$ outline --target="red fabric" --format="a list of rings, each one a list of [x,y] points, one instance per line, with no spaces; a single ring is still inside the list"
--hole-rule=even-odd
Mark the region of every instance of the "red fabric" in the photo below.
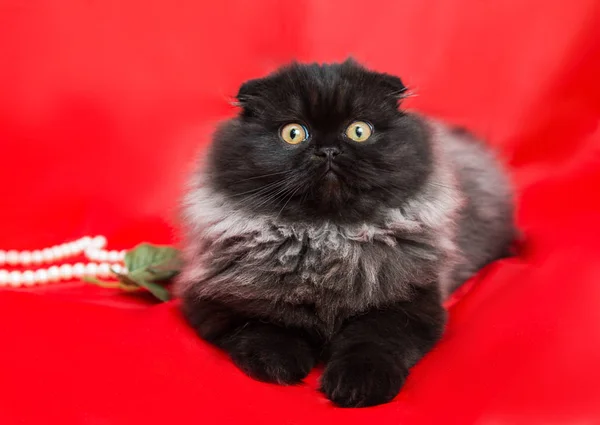
[[[227,102],[243,79],[259,76],[290,59],[332,61],[351,54],[375,69],[400,74],[418,95],[406,105],[469,126],[497,146],[510,168],[518,190],[518,219],[525,238],[518,257],[493,263],[450,303],[450,322],[444,339],[415,369],[394,403],[369,409],[345,410],[332,407],[316,390],[317,370],[305,385],[287,388],[255,382],[238,371],[224,355],[196,338],[181,320],[174,302],[161,305],[75,282],[26,291],[0,291],[0,424],[127,424],[152,423],[289,424],[600,424],[600,247],[600,127],[600,1],[518,0],[488,1],[472,0],[340,1],[302,0],[150,1],[0,0],[0,248],[33,249],[91,234],[105,234],[114,248],[127,248],[140,241],[173,242],[175,204],[194,153],[204,145],[216,121],[234,112]]]

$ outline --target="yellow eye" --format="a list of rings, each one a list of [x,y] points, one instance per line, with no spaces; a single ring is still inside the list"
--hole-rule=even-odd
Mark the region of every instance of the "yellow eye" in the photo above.
[[[304,141],[308,138],[308,133],[307,129],[303,125],[296,123],[291,123],[282,127],[280,132],[280,136],[286,143],[295,145],[300,143]]]
[[[346,136],[350,139],[356,142],[363,142],[370,138],[372,134],[372,129],[371,125],[365,122],[361,121],[355,121],[348,126],[346,130]]]

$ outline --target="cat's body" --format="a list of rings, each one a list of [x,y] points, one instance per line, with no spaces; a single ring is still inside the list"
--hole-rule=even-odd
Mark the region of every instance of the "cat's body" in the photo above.
[[[397,393],[410,367],[440,338],[446,318],[440,301],[486,263],[505,255],[513,236],[511,191],[507,180],[492,155],[466,132],[449,129],[440,123],[393,109],[398,99],[399,80],[363,70],[352,63],[314,68],[299,66],[258,83],[263,91],[271,84],[283,91],[300,91],[296,104],[292,92],[288,101],[297,109],[295,116],[285,116],[286,108],[277,108],[273,99],[252,104],[253,96],[266,96],[243,86],[239,97],[245,112],[220,128],[206,163],[195,176],[185,206],[187,229],[185,253],[187,264],[178,281],[185,315],[202,337],[227,350],[238,365],[254,378],[290,384],[302,379],[319,358],[328,362],[321,386],[328,397],[341,406],[371,405],[387,401]],[[275,106],[270,113],[285,115],[277,123],[303,121],[314,133],[301,148],[279,145],[262,129],[255,134],[276,155],[256,147],[239,142],[238,153],[230,151],[253,127],[274,120],[267,108]],[[370,118],[375,145],[355,147],[345,136],[334,136],[352,120]],[[391,104],[385,97],[379,110],[368,102],[352,102],[351,83],[357,84],[357,91],[368,89],[377,102],[378,88],[396,94]],[[317,151],[323,148],[340,150],[327,158],[328,163],[363,169],[319,174],[323,161]],[[344,101],[350,106],[336,113],[328,112]],[[289,178],[295,168],[304,174]],[[283,74],[291,86],[276,79]],[[327,96],[327,84],[336,96]],[[353,173],[364,173],[357,182]],[[387,115],[378,121],[377,113]],[[377,153],[363,149],[381,149]]]

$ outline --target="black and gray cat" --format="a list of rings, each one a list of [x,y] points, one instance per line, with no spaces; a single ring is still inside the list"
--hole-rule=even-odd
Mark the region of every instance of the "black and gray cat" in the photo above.
[[[505,255],[514,236],[512,195],[508,179],[491,153],[468,133],[398,108],[406,89],[397,77],[367,70],[351,60],[341,64],[319,65],[292,64],[264,78],[246,82],[239,90],[240,115],[221,125],[185,199],[186,265],[178,283],[184,315],[201,337],[222,348],[243,371],[256,379],[284,384],[299,383],[320,360],[326,364],[320,387],[327,397],[339,406],[367,406],[388,402],[398,393],[411,367],[440,339],[447,318],[441,301],[482,266]]]

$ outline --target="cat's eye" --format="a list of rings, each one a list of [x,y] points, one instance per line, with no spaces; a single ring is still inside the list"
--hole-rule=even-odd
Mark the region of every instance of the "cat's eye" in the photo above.
[[[295,145],[307,140],[309,135],[306,127],[300,124],[296,123],[291,123],[282,127],[280,131],[280,136],[282,140],[289,144]]]
[[[372,133],[372,127],[369,123],[362,121],[353,121],[347,128],[345,133],[348,138],[356,142],[363,142],[367,140],[371,137]]]

